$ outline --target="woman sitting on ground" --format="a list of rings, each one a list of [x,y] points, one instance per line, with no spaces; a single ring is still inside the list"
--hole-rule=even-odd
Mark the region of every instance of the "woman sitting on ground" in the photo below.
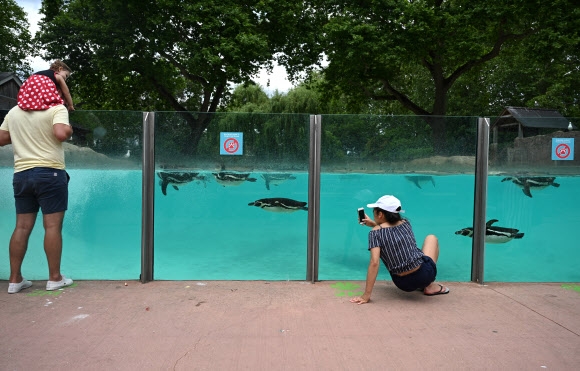
[[[366,206],[373,209],[373,220],[366,215],[361,224],[374,228],[369,233],[369,240],[370,262],[368,268],[365,291],[362,296],[353,298],[349,301],[354,303],[363,304],[369,302],[379,269],[381,259],[389,272],[395,285],[400,289],[407,292],[421,290],[426,295],[430,296],[450,293],[448,288],[435,282],[437,271],[436,264],[439,253],[438,239],[433,235],[428,235],[425,239],[421,251],[417,246],[416,240],[410,222],[406,219],[401,217],[402,210],[400,201],[392,195],[387,195],[382,197],[375,203]]]

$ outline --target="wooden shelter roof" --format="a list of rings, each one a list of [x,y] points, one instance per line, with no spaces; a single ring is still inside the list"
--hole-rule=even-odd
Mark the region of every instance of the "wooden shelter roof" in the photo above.
[[[515,107],[509,107],[505,108],[501,114],[491,126],[491,128],[497,128],[507,126],[513,126],[520,125],[529,128],[539,128],[568,129],[570,122],[556,110],[551,109],[539,108]],[[577,128],[573,126],[575,130]]]

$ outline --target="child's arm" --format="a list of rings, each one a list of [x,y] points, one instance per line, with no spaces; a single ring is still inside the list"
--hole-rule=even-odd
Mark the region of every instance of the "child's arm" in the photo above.
[[[72,98],[70,94],[70,92],[64,78],[59,74],[55,72],[55,77],[61,89],[63,97],[69,111],[74,111],[74,108]]]

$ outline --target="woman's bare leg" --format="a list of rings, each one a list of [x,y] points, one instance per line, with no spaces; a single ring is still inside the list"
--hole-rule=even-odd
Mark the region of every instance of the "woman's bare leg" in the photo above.
[[[422,250],[424,254],[428,256],[436,263],[438,259],[439,253],[439,246],[437,237],[434,235],[428,235],[425,239],[423,245]]]
[[[428,235],[425,239],[423,245],[422,250],[424,254],[428,256],[436,263],[438,259],[439,253],[439,246],[437,237],[434,235]],[[426,295],[434,294],[438,292],[448,290],[446,287],[442,286],[435,282],[433,282],[423,290]]]

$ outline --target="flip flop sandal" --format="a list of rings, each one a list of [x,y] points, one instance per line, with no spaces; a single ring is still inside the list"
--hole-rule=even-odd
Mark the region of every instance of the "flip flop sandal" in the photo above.
[[[440,290],[436,292],[428,294],[429,293],[424,293],[424,295],[431,296],[447,294],[451,291],[448,288],[443,286],[444,285],[438,284],[440,286]]]

